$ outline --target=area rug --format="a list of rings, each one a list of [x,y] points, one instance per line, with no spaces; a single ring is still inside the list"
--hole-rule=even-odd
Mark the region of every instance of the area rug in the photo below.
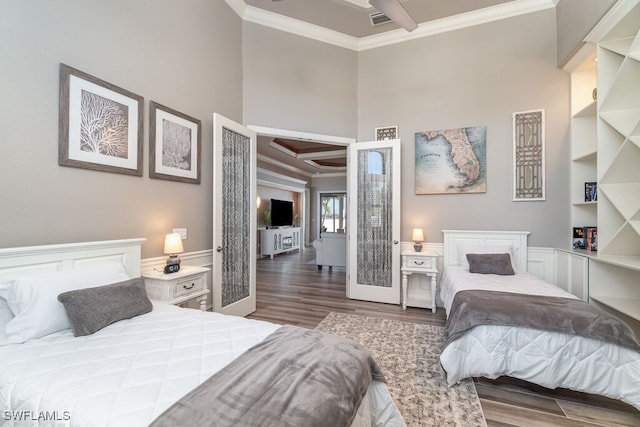
[[[464,380],[452,387],[447,386],[445,374],[440,365],[439,354],[445,342],[444,328],[440,326],[421,324],[331,312],[315,329],[350,338],[360,343],[371,351],[386,377],[388,388],[394,401],[401,412],[408,426],[462,426],[466,427],[487,426],[475,387],[471,379]]]

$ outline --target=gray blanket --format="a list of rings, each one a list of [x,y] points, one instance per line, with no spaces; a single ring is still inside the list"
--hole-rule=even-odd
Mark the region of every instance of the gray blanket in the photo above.
[[[640,342],[632,330],[626,323],[595,306],[581,300],[558,297],[551,297],[494,291],[466,290],[457,293],[454,298],[446,325],[447,342],[445,346],[456,340],[467,331],[478,325],[493,325],[523,327],[577,335],[611,343],[635,350],[640,352]]]
[[[351,340],[317,331],[290,326],[283,326],[243,354],[181,399],[157,418],[151,426],[175,426],[179,425],[204,426],[345,426],[350,424],[361,401],[373,379],[384,381],[384,377],[368,350]]]

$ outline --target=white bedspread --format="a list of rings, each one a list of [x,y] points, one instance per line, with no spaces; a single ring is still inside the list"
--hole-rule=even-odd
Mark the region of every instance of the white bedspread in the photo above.
[[[478,326],[445,348],[440,357],[441,363],[447,374],[448,383],[452,385],[466,377],[480,377],[495,378],[504,375],[525,380],[550,388],[561,387],[606,396],[624,401],[640,409],[640,353],[605,342],[562,333],[548,332],[534,329],[497,326]],[[461,290],[474,289],[491,290],[549,296],[576,297],[553,285],[545,282],[531,275],[522,273],[510,276],[472,274],[456,266],[446,268],[441,283],[441,298],[448,313],[455,294]]]
[[[154,303],[154,310],[150,313],[116,323],[90,336],[74,337],[70,329],[22,344],[13,344],[0,347],[0,406],[3,425],[10,426],[36,425],[47,426],[146,426],[173,403],[249,348],[277,329],[279,325],[259,321]],[[375,406],[374,411],[392,417],[397,415],[385,384],[375,382],[370,389],[369,401],[363,407]],[[371,420],[371,416],[361,409],[359,419]],[[27,419],[20,423],[19,418]]]

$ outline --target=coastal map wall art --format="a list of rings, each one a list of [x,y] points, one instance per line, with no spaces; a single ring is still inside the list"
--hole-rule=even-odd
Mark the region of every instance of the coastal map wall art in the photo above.
[[[443,130],[421,132],[415,133],[415,194],[477,193],[486,193],[486,127],[478,127],[480,126]]]

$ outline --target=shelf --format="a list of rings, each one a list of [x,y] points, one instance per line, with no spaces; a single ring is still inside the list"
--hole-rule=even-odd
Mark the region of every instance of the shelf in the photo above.
[[[640,272],[640,256],[609,255],[598,254],[592,257],[597,261],[602,263]],[[640,283],[638,283],[639,288],[640,287]]]
[[[574,201],[573,206],[597,206],[597,201],[591,201],[587,202],[575,202]]]
[[[596,126],[597,130],[597,173],[598,191],[597,218],[599,253],[589,255],[589,295],[591,299],[635,320],[640,321],[640,166],[640,81],[640,0],[626,0],[616,3],[611,9],[609,15],[614,18],[605,19],[599,24],[598,47],[597,81],[598,93]],[[574,168],[583,164],[571,163]]]
[[[599,45],[606,49],[619,54],[623,56],[627,55],[634,40],[634,36],[615,40],[611,40],[603,42]]]
[[[601,295],[597,295],[591,294],[590,297],[591,299],[606,305],[616,310],[637,320],[640,320],[640,298],[624,298]]]
[[[597,105],[596,101],[593,101],[585,107],[573,115],[574,118],[595,116],[597,112]]]
[[[620,183],[618,184],[600,184],[598,190],[600,192],[604,193],[612,204],[620,213],[625,220],[631,220],[640,210],[640,183]]]
[[[587,153],[579,156],[573,159],[572,161],[577,162],[589,162],[594,161],[594,163],[597,159],[597,152],[593,152]]]

